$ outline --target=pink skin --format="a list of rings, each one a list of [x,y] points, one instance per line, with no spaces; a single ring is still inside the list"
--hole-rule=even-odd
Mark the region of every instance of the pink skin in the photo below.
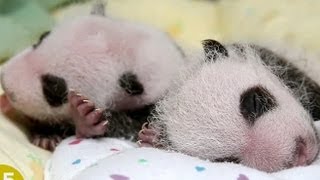
[[[34,145],[49,151],[53,152],[58,144],[62,141],[62,137],[58,135],[53,135],[48,137],[39,135],[33,135],[31,141],[33,145],[34,143]]]
[[[95,107],[95,104],[82,95],[73,91],[70,91],[68,95],[68,99],[70,103],[70,110],[71,116],[75,124],[76,130],[76,136],[79,138],[86,138],[103,135],[106,132],[107,128],[108,121],[103,117],[103,111],[100,109]]]
[[[5,95],[7,94],[2,94],[0,97],[0,105],[1,113],[2,111],[5,115],[6,114],[12,110],[13,110],[13,107],[12,107],[10,102],[9,101],[7,96]]]
[[[292,142],[293,147],[291,151],[291,157],[289,153],[289,155],[286,159],[280,158],[273,158],[275,157],[279,157],[279,153],[282,149],[279,149],[277,139],[273,139],[267,135],[268,131],[262,131],[261,128],[257,131],[251,131],[247,134],[251,134],[248,138],[248,142],[247,146],[242,151],[242,157],[246,165],[260,169],[262,169],[265,167],[272,167],[274,163],[281,165],[281,162],[285,168],[289,168],[299,166],[305,166],[311,164],[315,158],[318,154],[317,148],[315,148],[312,146],[317,144],[316,140],[311,137],[305,136],[306,137],[300,136],[296,137],[295,141]],[[260,157],[269,159],[273,159],[273,161],[265,161]],[[257,162],[261,162],[257,164]]]
[[[116,19],[90,15],[60,24],[35,48],[29,47],[10,59],[1,69],[1,84],[6,94],[1,101],[1,111],[8,111],[12,107],[25,115],[45,124],[55,124],[64,123],[69,125],[71,116],[68,103],[58,107],[52,107],[43,96],[41,77],[46,74],[57,75],[65,80],[69,88],[76,89],[87,97],[68,97],[74,102],[69,106],[77,128],[77,137],[89,137],[104,134],[106,127],[102,126],[101,121],[97,116],[101,116],[102,112],[99,108],[93,112],[94,106],[104,109],[109,108],[118,111],[123,111],[136,109],[152,103],[159,99],[170,85],[171,79],[177,71],[184,63],[183,57],[167,35],[160,31],[147,26]],[[146,92],[139,96],[129,96],[119,88],[117,79],[126,71],[131,71],[138,76]],[[48,144],[46,143],[38,143],[38,137],[35,144]],[[76,101],[80,99],[89,101]]]
[[[102,135],[106,132],[107,125],[106,120],[102,119],[103,113],[101,109],[97,109],[94,104],[86,98],[80,94],[72,91],[68,94],[68,98],[70,103],[70,111],[75,124],[76,130],[76,136],[79,138],[85,138]],[[52,135],[48,136],[36,134],[31,136],[31,141],[34,145],[50,151],[54,151],[55,147],[62,141],[62,137],[58,135]],[[7,97],[4,93],[0,98],[1,111],[5,114],[11,113],[15,110],[11,105]]]
[[[55,147],[61,142],[62,138],[62,137],[58,135],[54,135],[46,136],[37,134],[33,134],[30,138],[31,138],[31,143],[39,147],[49,151],[54,151]],[[16,113],[16,109],[13,108],[6,94],[2,94],[0,97],[0,104],[1,112],[5,115],[9,117],[10,117]],[[28,122],[32,120],[31,119],[25,116],[23,116],[24,120],[24,122]]]
[[[157,133],[154,129],[153,129],[149,127],[147,122],[145,123],[144,123],[141,130],[139,131],[138,136],[138,142],[137,142],[140,147],[155,147],[159,148],[161,146],[157,145],[158,138]]]
[[[141,147],[150,147],[161,148],[157,142],[159,142],[159,137],[157,134],[156,130],[152,129],[148,124],[149,123],[144,123],[141,130],[138,135],[138,140],[137,144]],[[296,141],[296,149],[293,153],[292,162],[289,164],[287,164],[288,167],[305,166],[311,163],[308,159],[308,155],[306,143],[304,142],[302,138],[298,138]]]
[[[308,164],[309,163],[307,159],[307,148],[305,143],[302,139],[298,139],[296,143],[296,149],[294,153],[295,157],[293,158],[295,159],[293,163],[293,166],[303,166]]]

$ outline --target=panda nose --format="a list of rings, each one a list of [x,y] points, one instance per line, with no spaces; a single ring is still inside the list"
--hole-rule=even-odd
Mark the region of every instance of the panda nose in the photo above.
[[[295,139],[296,145],[295,143],[295,148],[293,157],[292,166],[305,166],[311,164],[316,158],[319,152],[318,140],[317,138],[315,139],[311,137],[309,138],[305,138],[305,139],[300,136],[299,137]]]
[[[293,166],[303,166],[307,165],[307,146],[304,140],[300,137],[299,137],[295,140],[296,142],[296,144],[294,153],[294,157]]]

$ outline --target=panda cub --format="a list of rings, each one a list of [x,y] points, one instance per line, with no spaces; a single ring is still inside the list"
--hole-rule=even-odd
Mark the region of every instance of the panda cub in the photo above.
[[[154,103],[164,95],[169,87],[179,68],[183,66],[185,57],[182,51],[166,33],[149,26],[110,17],[104,15],[104,5],[100,3],[94,6],[92,15],[76,18],[59,25],[50,32],[44,33],[36,44],[13,57],[3,66],[1,74],[1,84],[5,92],[5,99],[7,105],[27,116],[31,124],[32,142],[46,149],[52,150],[61,139],[60,137],[74,133],[74,126],[78,126],[76,134],[80,137],[89,137],[106,134],[110,136],[130,138],[138,132],[145,121],[150,109]],[[87,115],[84,121],[78,121],[77,114],[82,115]],[[73,91],[69,93],[69,90],[77,90],[77,92]],[[71,121],[74,116],[76,121]]]
[[[313,121],[320,119],[320,91],[319,82],[310,78],[315,71],[309,70],[309,77],[304,71],[313,66],[316,61],[301,59],[305,64],[304,68],[299,69],[298,58],[291,61],[285,58],[291,57],[283,51],[275,51],[263,46],[248,44],[237,44],[223,45],[217,41],[208,39],[203,41],[204,56],[202,61],[183,70],[179,80],[165,98],[157,103],[152,117],[149,123],[144,125],[139,133],[139,145],[144,146],[150,146],[173,150],[215,162],[230,162],[239,163],[268,172],[272,172],[296,166],[308,165],[313,162],[319,151],[319,138],[314,127]],[[317,70],[314,66],[312,70]]]

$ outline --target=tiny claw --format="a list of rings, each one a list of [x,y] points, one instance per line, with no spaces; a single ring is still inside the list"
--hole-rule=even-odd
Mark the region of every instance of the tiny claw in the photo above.
[[[138,140],[136,143],[140,146],[142,145],[142,140]]]
[[[107,120],[105,121],[104,121],[102,125],[105,126],[110,122]]]
[[[95,108],[94,111],[99,112],[101,112],[101,109],[99,108]]]
[[[89,103],[89,100],[85,99],[81,101],[83,101],[83,103]]]
[[[143,129],[141,130],[140,130],[138,134],[144,134],[144,129]]]
[[[82,94],[80,93],[76,93],[76,96],[82,97]]]
[[[142,125],[142,129],[147,129],[149,125],[149,124],[150,123],[146,122]]]

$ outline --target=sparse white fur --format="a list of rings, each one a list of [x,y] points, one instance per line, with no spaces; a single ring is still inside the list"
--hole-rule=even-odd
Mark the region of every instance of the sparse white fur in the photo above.
[[[43,94],[40,81],[41,75],[48,73],[63,78],[66,82],[69,89],[77,90],[87,97],[100,108],[107,108],[115,110],[135,109],[153,103],[163,96],[169,87],[179,68],[183,66],[184,62],[184,58],[168,35],[151,27],[140,24],[113,18],[90,15],[65,22],[53,29],[37,48],[29,48],[11,59],[6,63],[2,69],[2,83],[6,92],[10,98],[13,107],[36,119],[43,120],[49,119],[58,121],[68,119],[69,117],[67,104],[59,107],[51,107],[46,101]],[[130,72],[136,75],[138,79],[144,88],[144,94],[137,96],[129,96],[119,85],[118,81],[121,75],[126,72]]]
[[[236,157],[240,159],[242,164],[270,172],[286,168],[296,160],[295,154],[297,137],[302,137],[306,143],[306,154],[308,163],[313,160],[319,150],[318,139],[315,133],[311,117],[292,93],[290,89],[283,84],[280,79],[271,72],[272,67],[266,66],[261,60],[259,55],[252,48],[244,44],[244,54],[233,46],[227,46],[229,57],[219,57],[213,62],[204,62],[204,57],[197,56],[194,61],[182,71],[178,79],[168,95],[161,101],[157,105],[154,115],[151,119],[151,126],[162,135],[160,141],[166,148],[176,150],[190,155],[212,160],[227,157]],[[251,128],[241,114],[239,107],[241,94],[249,88],[258,85],[264,87],[274,96],[278,104],[276,108],[260,117]]]

